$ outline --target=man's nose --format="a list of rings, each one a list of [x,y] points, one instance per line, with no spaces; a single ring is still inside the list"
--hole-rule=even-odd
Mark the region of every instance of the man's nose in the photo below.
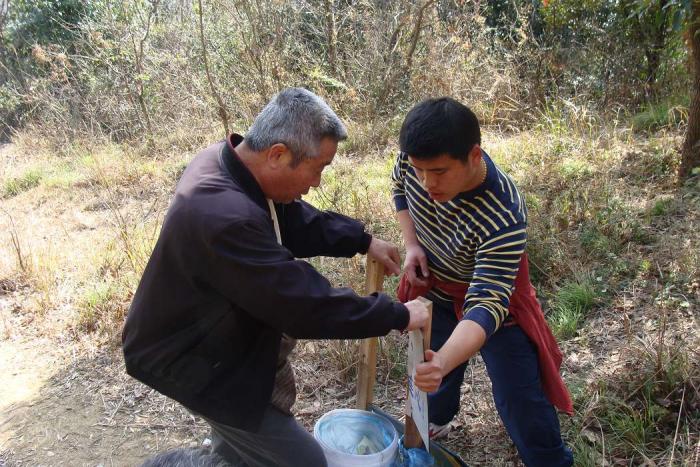
[[[426,189],[428,189],[435,188],[437,184],[437,180],[436,177],[426,173],[423,177],[423,184]]]

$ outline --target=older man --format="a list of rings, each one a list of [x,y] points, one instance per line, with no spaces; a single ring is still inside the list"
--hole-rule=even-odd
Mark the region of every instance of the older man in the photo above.
[[[296,421],[290,411],[296,397],[293,371],[287,361],[297,338],[358,338],[383,335],[391,330],[414,329],[424,325],[428,313],[419,302],[397,303],[381,293],[363,297],[346,288],[335,288],[307,262],[297,259],[319,255],[348,257],[365,252],[381,261],[390,272],[399,272],[397,247],[369,235],[360,222],[336,213],[319,211],[299,198],[313,186],[319,186],[323,169],[331,163],[339,141],[347,137],[345,128],[333,111],[315,94],[295,87],[280,92],[259,114],[245,137],[236,134],[203,150],[189,165],[179,182],[156,245],[134,297],[122,336],[127,372],[201,416],[211,425],[215,451],[234,464],[324,466],[325,458],[319,445]]]

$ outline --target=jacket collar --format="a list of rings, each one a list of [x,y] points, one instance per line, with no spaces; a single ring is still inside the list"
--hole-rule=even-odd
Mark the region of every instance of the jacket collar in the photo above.
[[[235,149],[244,139],[241,134],[232,133],[226,140],[221,152],[221,159],[227,171],[231,177],[243,190],[247,194],[258,204],[263,208],[267,210],[267,204],[266,197],[254,176],[241,160]]]

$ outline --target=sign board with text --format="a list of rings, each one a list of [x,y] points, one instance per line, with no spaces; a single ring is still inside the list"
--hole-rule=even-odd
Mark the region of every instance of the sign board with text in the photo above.
[[[413,419],[422,439],[425,447],[429,446],[428,408],[427,403],[427,394],[416,387],[414,383],[415,373],[415,367],[420,363],[424,362],[424,355],[423,334],[421,330],[408,331],[409,338],[407,358],[408,390],[410,400],[410,404],[407,404],[407,414]]]

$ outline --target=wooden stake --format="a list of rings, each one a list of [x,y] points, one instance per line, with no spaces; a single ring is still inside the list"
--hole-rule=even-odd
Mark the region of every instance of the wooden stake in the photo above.
[[[358,381],[356,403],[356,408],[364,410],[368,410],[369,406],[373,400],[373,393],[376,375],[376,367],[377,337],[362,339],[360,346],[360,358],[358,376]],[[368,256],[366,267],[366,294],[383,291],[384,266],[374,259]]]
[[[405,419],[405,423],[404,446],[407,448],[418,448],[423,447],[423,442],[417,427],[412,417],[406,414]],[[420,301],[428,308],[429,318],[426,324],[422,330],[423,334],[423,348],[424,352],[430,348],[430,344],[432,325],[432,302],[423,297],[416,299]],[[410,398],[407,385],[407,394],[406,403],[409,408],[410,406]],[[429,446],[424,448],[429,451]]]

